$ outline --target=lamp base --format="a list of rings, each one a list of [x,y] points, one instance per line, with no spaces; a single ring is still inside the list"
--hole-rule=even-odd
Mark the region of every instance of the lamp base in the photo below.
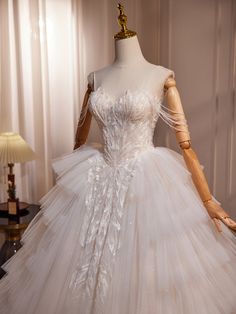
[[[18,216],[20,215],[19,200],[20,199],[16,198],[14,199],[8,199],[8,203],[7,201],[8,207],[8,214],[12,216]]]
[[[7,205],[8,207],[8,218],[9,224],[19,224],[20,218],[19,200],[18,198],[14,199],[8,199]]]

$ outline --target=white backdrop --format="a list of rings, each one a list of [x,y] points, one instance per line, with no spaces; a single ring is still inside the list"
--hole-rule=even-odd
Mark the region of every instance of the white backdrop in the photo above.
[[[0,131],[13,130],[19,132],[31,145],[38,155],[38,160],[17,168],[17,187],[20,195],[24,200],[36,202],[53,185],[53,175],[51,169],[51,159],[72,150],[76,125],[86,85],[87,73],[109,64],[113,58],[113,35],[118,31],[116,1],[100,0],[0,0],[0,58],[1,82]],[[236,107],[235,87],[236,82],[236,4],[234,0],[129,0],[123,1],[128,17],[128,26],[137,32],[144,55],[150,62],[168,67],[175,71],[177,84],[189,124],[193,145],[205,169],[210,186],[217,199],[221,201],[225,208],[233,214],[236,209]],[[161,122],[156,131],[155,142],[159,145],[165,145],[178,150],[173,134]],[[98,141],[99,137],[95,123],[88,137],[90,141]]]

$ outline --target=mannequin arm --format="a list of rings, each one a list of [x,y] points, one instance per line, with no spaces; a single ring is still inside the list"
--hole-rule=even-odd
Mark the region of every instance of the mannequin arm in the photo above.
[[[81,111],[80,118],[78,123],[76,132],[75,141],[74,150],[76,149],[85,143],[88,135],[91,123],[91,118],[92,118],[91,114],[89,110],[87,110],[87,105],[89,97],[90,94],[92,90],[89,84],[88,87],[84,97],[83,103]],[[85,109],[87,111],[84,113]]]
[[[222,231],[220,223],[220,220],[231,229],[236,230],[236,222],[229,217],[229,216],[219,204],[215,201],[212,198],[207,181],[200,164],[197,156],[191,146],[189,131],[186,123],[182,122],[187,120],[185,120],[183,109],[178,91],[176,87],[176,81],[172,78],[168,78],[165,84],[166,95],[168,108],[169,108],[177,127],[176,133],[176,137],[182,151],[183,155],[186,165],[192,176],[192,180],[207,211],[209,215],[212,219],[218,231],[220,232]]]

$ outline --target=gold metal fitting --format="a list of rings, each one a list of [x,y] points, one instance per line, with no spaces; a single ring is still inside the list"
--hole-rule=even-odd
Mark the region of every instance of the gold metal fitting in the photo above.
[[[127,27],[127,17],[124,13],[124,6],[119,3],[118,3],[117,7],[120,13],[118,17],[118,23],[121,27],[121,28],[120,32],[114,35],[114,38],[118,40],[121,39],[129,38],[134,36],[138,34],[134,31],[128,30]]]

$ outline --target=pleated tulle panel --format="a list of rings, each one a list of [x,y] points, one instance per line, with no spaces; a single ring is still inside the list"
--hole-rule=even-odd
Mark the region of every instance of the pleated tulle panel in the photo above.
[[[107,164],[99,150],[85,146],[80,150],[59,159],[53,164],[58,175],[56,186],[41,200],[42,209],[32,222],[23,236],[23,247],[3,267],[9,273],[0,282],[0,294],[1,314],[158,314],[236,314],[236,267],[236,236],[224,225],[222,234],[217,232],[200,199],[181,155],[165,148],[149,148],[122,164],[114,166]]]
[[[141,160],[137,163],[135,176],[128,192],[124,211],[128,214],[124,219],[121,235],[122,246],[115,267],[108,302],[104,312],[116,314],[120,313],[153,314],[157,313],[166,314],[179,313],[208,314],[215,313],[219,314],[236,313],[236,293],[235,289],[236,271],[236,237],[225,225],[221,234],[216,231],[194,187],[189,174],[185,169],[184,162],[180,155],[169,150],[156,148],[152,153],[144,153]]]

